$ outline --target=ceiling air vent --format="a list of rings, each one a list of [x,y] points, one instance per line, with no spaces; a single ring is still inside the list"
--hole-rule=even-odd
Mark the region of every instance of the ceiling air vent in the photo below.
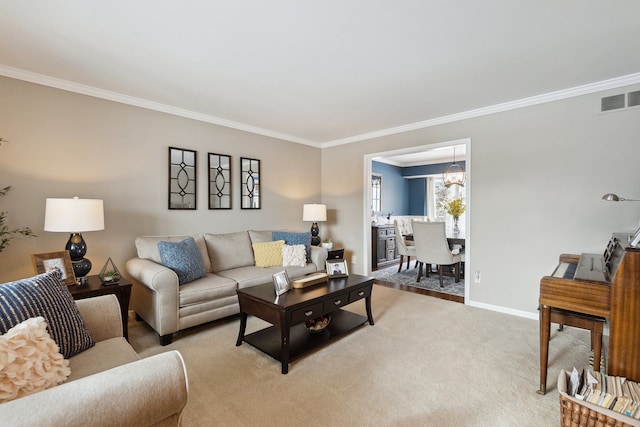
[[[601,112],[625,108],[625,94],[617,95],[601,98]]]
[[[640,104],[640,91],[636,91],[634,92],[629,92],[628,95],[628,107],[639,106]]]

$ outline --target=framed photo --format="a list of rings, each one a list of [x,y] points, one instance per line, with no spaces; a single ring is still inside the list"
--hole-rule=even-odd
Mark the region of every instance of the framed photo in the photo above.
[[[287,274],[285,270],[280,272],[273,275],[273,279],[275,291],[278,296],[285,293],[291,289],[291,285]]]
[[[326,270],[330,278],[347,277],[348,275],[348,271],[347,262],[343,259],[334,259],[326,261]]]
[[[76,280],[70,256],[68,251],[58,251],[60,252],[55,252],[35,254],[32,255],[32,261],[36,274],[40,274],[48,272],[57,268],[62,274],[62,278],[67,285],[71,285],[76,284]]]

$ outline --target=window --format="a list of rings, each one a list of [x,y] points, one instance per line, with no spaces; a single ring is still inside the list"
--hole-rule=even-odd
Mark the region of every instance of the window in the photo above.
[[[371,181],[371,188],[372,204],[371,209],[372,213],[377,213],[381,212],[381,197],[382,175],[380,174],[372,174]]]
[[[444,182],[441,175],[434,175],[427,177],[426,195],[428,212],[428,217],[440,221],[446,221],[448,225],[452,220],[451,215],[447,214],[444,204],[445,199],[451,199],[465,196],[464,188],[457,185],[453,185],[448,188],[444,187]],[[460,225],[464,225],[464,213],[460,218]]]

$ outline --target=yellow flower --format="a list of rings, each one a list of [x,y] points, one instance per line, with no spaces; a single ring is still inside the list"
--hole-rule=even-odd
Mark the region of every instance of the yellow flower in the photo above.
[[[465,204],[463,202],[463,197],[459,197],[446,201],[445,204],[446,212],[451,215],[455,218],[458,218],[465,212],[466,208]]]

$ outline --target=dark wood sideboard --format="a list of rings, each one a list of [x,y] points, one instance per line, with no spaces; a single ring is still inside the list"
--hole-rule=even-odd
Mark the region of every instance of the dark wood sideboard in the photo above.
[[[395,226],[391,224],[389,225],[372,225],[371,229],[372,253],[372,269],[380,268],[393,263],[397,261],[399,257],[396,246]]]

